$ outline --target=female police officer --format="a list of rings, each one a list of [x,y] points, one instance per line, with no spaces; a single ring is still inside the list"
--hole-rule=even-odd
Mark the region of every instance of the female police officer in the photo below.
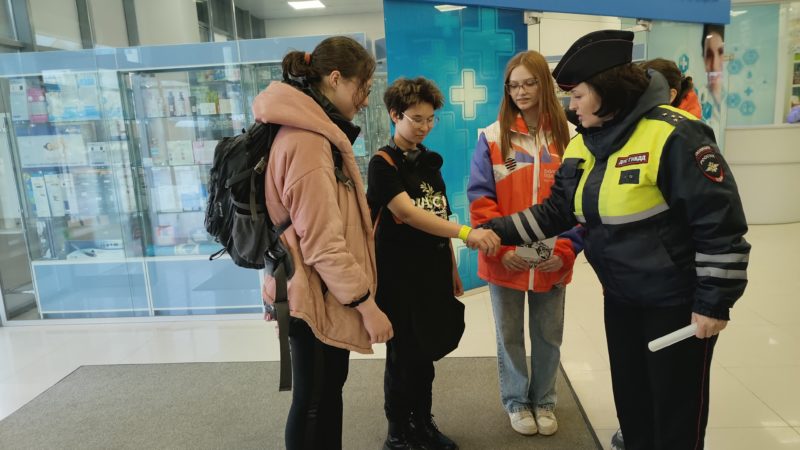
[[[747,228],[735,181],[718,150],[711,128],[668,105],[668,84],[660,74],[631,65],[633,32],[608,30],[587,34],[573,44],[553,72],[558,86],[571,94],[570,107],[579,119],[578,134],[568,145],[549,200],[514,215],[491,220],[486,226],[494,230],[506,245],[542,240],[582,223],[586,229],[585,253],[603,285],[606,332],[615,402],[626,449],[685,449],[702,447],[708,415],[708,393],[710,361],[717,335],[726,326],[731,306],[744,293],[749,246],[743,237]],[[697,336],[655,353],[648,352],[646,342],[691,323],[697,322]]]

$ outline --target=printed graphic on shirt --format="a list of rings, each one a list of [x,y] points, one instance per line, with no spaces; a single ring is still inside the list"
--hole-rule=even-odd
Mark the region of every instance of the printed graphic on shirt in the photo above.
[[[712,146],[707,145],[695,150],[695,156],[696,164],[702,172],[704,176],[712,181],[719,183],[724,180],[724,171],[718,155],[716,151]]]
[[[640,153],[636,154],[633,154],[626,157],[618,157],[615,167],[623,167],[631,165],[640,164],[644,164],[648,163],[649,159],[649,153]]]
[[[433,213],[439,217],[448,220],[447,207],[447,199],[443,193],[434,189],[428,182],[422,182],[420,185],[420,190],[424,193],[422,197],[413,199],[416,207],[420,208]]]
[[[540,263],[548,259],[552,256],[554,248],[556,244],[556,237],[552,237],[545,240],[519,246],[516,247],[515,253],[520,257],[524,259],[529,263],[530,267],[535,267]]]
[[[503,164],[494,164],[492,168],[495,182],[499,182],[500,180],[504,179],[514,172],[522,169],[532,164],[529,162],[521,162],[516,159],[510,156]]]

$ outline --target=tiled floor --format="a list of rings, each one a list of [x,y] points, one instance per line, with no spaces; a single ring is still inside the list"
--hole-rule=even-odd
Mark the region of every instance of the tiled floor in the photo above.
[[[747,237],[754,247],[751,257],[748,290],[732,312],[732,321],[718,343],[712,373],[711,413],[706,446],[710,449],[800,449],[800,283],[798,255],[800,251],[800,224],[753,227]],[[276,360],[278,347],[274,326],[255,319],[83,325],[51,325],[0,328],[0,418],[5,417],[81,365],[98,364]],[[565,332],[562,354],[563,365],[604,446],[618,426],[610,388],[610,375],[604,335],[600,286],[587,263],[581,258],[577,264],[573,283],[568,290]],[[483,290],[463,299],[467,306],[467,330],[459,348],[452,356],[495,356],[493,320],[487,292]],[[378,345],[374,357],[382,357],[385,349]]]

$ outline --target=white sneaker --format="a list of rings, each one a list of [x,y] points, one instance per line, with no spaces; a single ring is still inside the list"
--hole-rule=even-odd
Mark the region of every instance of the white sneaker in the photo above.
[[[548,436],[553,434],[558,430],[558,425],[556,417],[553,411],[546,409],[540,409],[542,408],[536,410],[536,421],[538,426],[538,430],[541,435]]]
[[[512,428],[517,432],[524,435],[535,435],[538,431],[537,424],[530,410],[523,410],[521,411],[509,413],[509,416]]]

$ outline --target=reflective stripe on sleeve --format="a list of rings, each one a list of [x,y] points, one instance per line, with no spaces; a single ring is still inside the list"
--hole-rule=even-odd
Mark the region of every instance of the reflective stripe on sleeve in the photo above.
[[[740,279],[747,280],[747,272],[744,270],[729,270],[712,267],[697,267],[696,272],[697,276],[707,276],[716,278],[731,279]]]
[[[749,261],[749,255],[741,253],[735,253],[719,254],[713,255],[700,253],[698,252],[695,257],[695,261],[698,263],[741,263]]]
[[[520,218],[520,214],[514,214],[510,217],[517,231],[521,238],[525,243],[529,243],[534,242],[526,231],[523,226]]]
[[[539,240],[544,240],[546,237],[542,231],[535,218],[530,210],[531,209],[526,209],[520,213],[524,216],[537,238]]]

